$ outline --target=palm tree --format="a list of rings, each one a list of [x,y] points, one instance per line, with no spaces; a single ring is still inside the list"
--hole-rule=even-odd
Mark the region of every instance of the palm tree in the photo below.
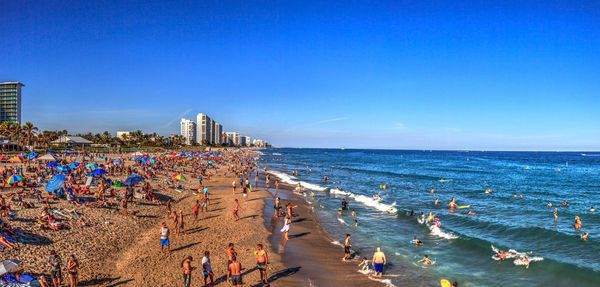
[[[26,136],[27,140],[27,145],[30,146],[31,146],[32,134],[33,132],[38,130],[38,128],[34,126],[31,122],[26,122],[21,128],[22,134],[23,132]]]

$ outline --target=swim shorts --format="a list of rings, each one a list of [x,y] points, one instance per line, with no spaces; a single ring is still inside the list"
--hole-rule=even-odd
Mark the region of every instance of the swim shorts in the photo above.
[[[242,285],[242,280],[241,275],[231,275],[231,281],[232,285]]]
[[[163,245],[170,246],[170,243],[168,238],[166,239],[161,239],[161,247],[165,246]]]
[[[379,273],[383,273],[383,265],[385,264],[381,263],[376,263],[372,264],[374,265],[375,272]]]

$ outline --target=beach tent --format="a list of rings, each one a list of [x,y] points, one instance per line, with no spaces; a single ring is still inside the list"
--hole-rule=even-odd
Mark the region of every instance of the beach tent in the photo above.
[[[56,161],[57,159],[56,157],[51,154],[50,153],[50,152],[46,154],[45,155],[38,158],[38,160],[39,160]]]
[[[128,186],[132,186],[142,181],[143,179],[142,177],[135,175],[127,178],[122,184],[123,185]]]
[[[16,259],[9,259],[11,260],[6,260],[1,263],[0,264],[0,275],[3,275],[7,273],[11,270],[18,266],[18,265],[22,262]]]
[[[48,182],[46,185],[46,191],[51,192],[53,192],[59,189],[61,185],[65,182],[65,175],[63,174],[60,174],[53,176]]]
[[[16,162],[21,163],[23,160],[18,156],[16,156],[8,160],[10,162]]]

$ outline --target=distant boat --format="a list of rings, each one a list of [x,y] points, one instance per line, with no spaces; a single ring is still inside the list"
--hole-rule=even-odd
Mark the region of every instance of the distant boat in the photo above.
[[[341,150],[345,150],[344,146],[343,148],[342,146]]]

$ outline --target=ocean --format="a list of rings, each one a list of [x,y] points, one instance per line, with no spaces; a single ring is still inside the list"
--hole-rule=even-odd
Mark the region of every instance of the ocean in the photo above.
[[[342,244],[346,233],[352,234],[353,249],[370,259],[376,247],[381,247],[389,261],[382,280],[392,286],[440,286],[440,279],[447,279],[462,286],[600,286],[600,210],[593,214],[589,208],[600,206],[600,153],[562,152],[433,151],[401,150],[310,149],[263,149],[258,164],[288,183],[296,185],[299,181],[308,192],[307,198],[327,233],[333,238],[332,244]],[[437,228],[419,220],[421,211],[426,215],[431,212],[440,219],[441,226]],[[354,220],[348,210],[338,215],[342,199],[346,199],[357,214],[358,227],[353,225]],[[509,258],[496,261],[494,250],[510,251]],[[459,206],[471,207],[450,211],[448,205],[453,196]],[[582,227],[579,232],[572,227],[576,214],[581,218]],[[433,266],[417,262],[426,254],[434,262]],[[423,246],[416,246],[410,242],[416,236],[423,242]],[[586,242],[579,237],[584,231],[590,234]],[[558,207],[558,220],[554,222],[553,209]],[[525,255],[530,261],[529,268],[521,259]],[[381,196],[381,202],[372,198],[377,194]],[[568,201],[568,207],[561,207],[564,200]],[[298,170],[298,176],[292,176],[292,170]],[[387,183],[385,191],[380,186]],[[439,197],[438,206],[433,203]],[[324,182],[324,176],[331,179]],[[467,215],[469,210],[475,214]]]

